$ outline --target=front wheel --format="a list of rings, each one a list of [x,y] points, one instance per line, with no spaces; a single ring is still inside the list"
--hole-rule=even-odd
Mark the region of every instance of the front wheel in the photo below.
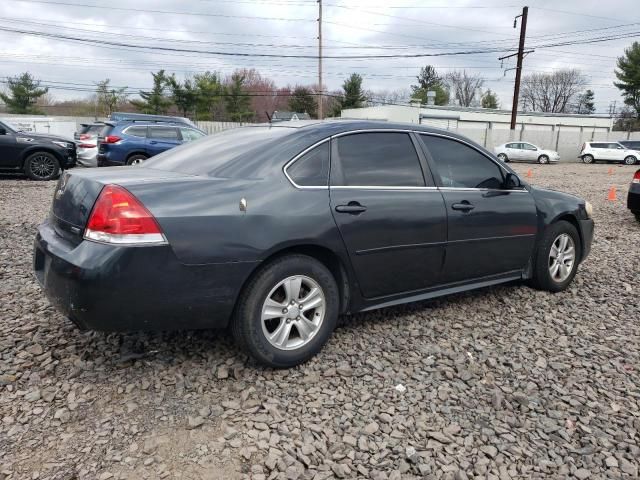
[[[594,162],[594,157],[591,155],[584,155],[582,158],[583,163],[588,164],[590,164]]]
[[[60,166],[58,160],[53,154],[46,152],[36,152],[27,157],[24,164],[24,171],[27,176],[33,180],[45,181],[54,179],[58,177],[60,170]]]
[[[547,228],[539,244],[533,260],[533,274],[531,282],[535,288],[552,292],[558,292],[566,289],[575,276],[581,254],[581,246],[579,234],[574,226],[566,221],[558,221]]]
[[[305,362],[315,355],[327,341],[335,327],[339,312],[339,291],[333,275],[323,264],[312,258],[304,255],[289,255],[275,260],[262,268],[254,277],[245,288],[239,299],[232,325],[232,333],[237,343],[242,346],[259,362],[275,368],[286,368],[295,366]]]
[[[140,154],[136,154],[134,155],[133,155],[128,158],[126,163],[131,166],[135,165],[139,165],[143,163],[148,158],[146,155]]]
[[[509,161],[507,155],[503,153],[501,153],[497,155],[497,158],[502,161],[506,163],[510,162]]]
[[[545,164],[549,163],[549,157],[546,155],[542,155],[538,158],[538,162],[541,164]]]
[[[624,159],[624,164],[627,165],[634,165],[636,162],[636,158],[630,155]]]

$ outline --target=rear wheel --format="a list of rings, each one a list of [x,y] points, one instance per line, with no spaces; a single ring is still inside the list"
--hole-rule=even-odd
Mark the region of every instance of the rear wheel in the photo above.
[[[507,155],[503,153],[501,153],[497,155],[497,158],[502,161],[506,163],[509,162]]]
[[[549,163],[549,157],[546,155],[542,155],[538,158],[538,162],[541,164],[545,164]]]
[[[594,162],[594,157],[591,155],[584,155],[582,158],[583,163],[588,164],[590,164]]]
[[[237,343],[245,348],[256,360],[271,367],[284,368],[301,364],[315,355],[327,341],[335,327],[339,311],[339,294],[336,282],[330,271],[322,264],[313,258],[303,255],[289,255],[275,260],[262,268],[246,286],[238,301],[235,317],[232,324],[232,333]]]
[[[558,292],[566,289],[575,276],[581,254],[581,246],[579,234],[574,226],[566,221],[559,221],[549,226],[545,232],[533,259],[533,276],[531,282],[535,288],[552,292]]]
[[[58,160],[53,154],[46,152],[35,152],[26,158],[24,165],[24,173],[33,180],[45,181],[54,179],[58,177],[60,170],[60,166]]]
[[[144,162],[144,161],[149,158],[145,155],[143,154],[135,154],[130,156],[127,160],[127,165],[138,165]]]
[[[636,159],[634,156],[630,155],[624,159],[624,164],[627,165],[633,165],[636,163]]]

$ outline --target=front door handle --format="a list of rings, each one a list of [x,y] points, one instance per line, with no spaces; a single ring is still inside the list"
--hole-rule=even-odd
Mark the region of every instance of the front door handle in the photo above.
[[[454,210],[458,210],[466,212],[473,210],[475,206],[466,201],[464,201],[460,203],[455,203],[450,206]]]
[[[336,212],[345,213],[350,213],[348,214],[356,215],[364,212],[368,209],[357,202],[352,201],[345,205],[337,205],[335,208]]]

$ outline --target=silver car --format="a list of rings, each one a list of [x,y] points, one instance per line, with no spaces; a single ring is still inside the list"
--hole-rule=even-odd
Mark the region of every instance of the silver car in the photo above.
[[[505,144],[495,147],[494,152],[501,161],[506,162],[533,162],[543,164],[559,162],[559,155],[556,151],[543,149],[527,142],[510,142]]]
[[[77,164],[84,167],[97,167],[98,142],[98,138],[100,134],[105,127],[105,124],[101,122],[97,122],[92,124],[81,124],[80,130],[73,135],[76,142]]]

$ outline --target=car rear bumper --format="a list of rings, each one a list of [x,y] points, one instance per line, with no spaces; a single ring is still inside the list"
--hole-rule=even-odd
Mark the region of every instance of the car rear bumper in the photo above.
[[[632,183],[629,190],[627,197],[627,205],[628,209],[635,213],[637,212],[640,213],[640,183]]]
[[[595,225],[593,219],[588,219],[584,220],[579,220],[579,227],[580,231],[579,233],[582,240],[582,252],[581,261],[583,261],[590,253],[593,240],[594,232]]]
[[[98,153],[97,158],[97,165],[98,167],[121,166],[125,165],[125,162],[116,161],[110,158],[106,155],[101,153]]]
[[[170,246],[138,247],[115,246],[86,241],[75,244],[59,236],[48,222],[38,226],[34,247],[33,267],[35,275],[50,302],[62,313],[81,328],[105,331],[164,330],[226,327],[230,318],[238,292],[255,265],[251,263],[231,263],[187,266],[178,261]]]
[[[97,167],[97,148],[89,149],[84,149],[78,148],[77,153],[77,163],[79,166],[90,167]]]

